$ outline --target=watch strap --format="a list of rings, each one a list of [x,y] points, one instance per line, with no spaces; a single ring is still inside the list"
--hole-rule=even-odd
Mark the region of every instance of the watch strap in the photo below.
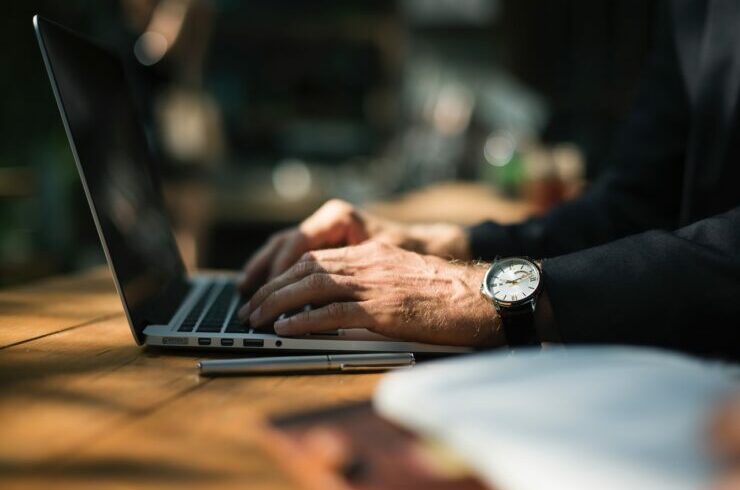
[[[534,346],[540,344],[534,322],[534,312],[533,303],[528,303],[516,308],[509,308],[500,310],[500,315],[508,345],[512,347],[523,346]]]

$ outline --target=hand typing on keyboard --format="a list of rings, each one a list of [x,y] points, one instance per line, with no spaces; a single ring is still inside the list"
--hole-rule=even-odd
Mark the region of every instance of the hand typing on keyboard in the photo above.
[[[286,312],[282,314],[278,317],[278,321],[281,320],[286,319],[295,315],[299,313],[304,312],[310,311],[314,308],[309,304],[297,309]]]

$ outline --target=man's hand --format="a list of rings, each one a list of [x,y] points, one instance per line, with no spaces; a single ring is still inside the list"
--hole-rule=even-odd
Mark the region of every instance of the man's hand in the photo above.
[[[407,225],[383,219],[358,210],[348,203],[338,200],[330,200],[297,227],[285,230],[274,235],[246,263],[242,276],[238,283],[242,292],[248,294],[269,279],[273,279],[293,265],[307,251],[355,245],[371,239],[422,253],[467,260],[469,254],[466,234],[460,226],[443,224],[425,225]]]
[[[362,245],[307,253],[293,266],[259,290],[239,313],[239,318],[257,328],[272,324],[279,335],[290,336],[343,328],[365,328],[380,334],[402,340],[461,346],[496,346],[504,343],[500,322],[493,307],[480,295],[479,288],[486,269],[482,267],[453,264],[437,257],[420,255],[382,242],[371,241]],[[274,322],[280,314],[297,309],[306,304],[314,305],[316,309]]]

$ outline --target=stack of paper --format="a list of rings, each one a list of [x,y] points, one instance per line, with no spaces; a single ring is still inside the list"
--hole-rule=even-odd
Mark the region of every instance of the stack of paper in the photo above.
[[[708,488],[712,465],[705,447],[706,426],[713,409],[738,386],[731,367],[652,349],[609,347],[587,347],[541,351],[521,351],[516,354],[487,353],[423,365],[412,370],[386,376],[375,395],[375,405],[382,415],[408,428],[442,441],[470,464],[486,482],[502,490],[586,489],[590,490],[629,489],[671,490]]]

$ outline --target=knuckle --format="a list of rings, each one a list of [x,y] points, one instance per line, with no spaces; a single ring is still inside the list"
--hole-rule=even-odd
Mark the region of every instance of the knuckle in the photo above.
[[[326,207],[343,208],[351,207],[351,205],[346,201],[341,199],[335,198],[331,198],[333,199],[328,200],[325,205]]]
[[[265,295],[266,291],[266,286],[262,286],[256,291],[251,300],[252,304],[260,304]]]
[[[311,320],[313,319],[314,315],[311,310],[310,310],[303,312],[291,318],[296,322],[300,322],[304,324],[310,324]]]
[[[299,263],[307,263],[314,262],[315,260],[315,256],[314,252],[309,251],[302,254],[299,260]]]
[[[327,306],[327,314],[330,316],[340,316],[344,315],[347,311],[347,305],[344,303],[332,303]]]
[[[325,274],[315,273],[306,277],[305,281],[307,285],[310,289],[317,289],[322,288],[327,286],[327,278]]]
[[[313,274],[316,270],[316,266],[315,262],[309,261],[303,261],[298,263],[294,266],[293,271],[296,276],[307,276]]]
[[[336,276],[336,282],[339,288],[348,295],[354,298],[364,298],[368,296],[369,291],[371,291],[371,287],[351,277],[343,276]]]
[[[271,311],[279,299],[279,291],[273,291],[265,298],[261,305],[261,310],[266,312]]]
[[[352,213],[354,208],[351,204],[343,200],[339,199],[332,199],[325,204],[326,208],[331,210],[332,212],[343,215],[348,215]]]

